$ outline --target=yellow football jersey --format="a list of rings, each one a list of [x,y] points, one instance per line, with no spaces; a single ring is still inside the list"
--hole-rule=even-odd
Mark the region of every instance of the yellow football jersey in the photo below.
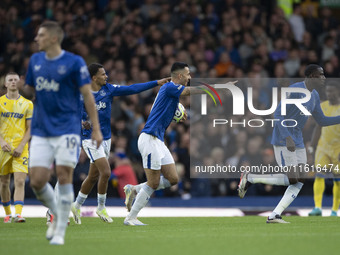
[[[334,147],[336,148],[340,146],[340,124],[338,125],[334,125],[330,126],[322,127],[321,135],[318,144],[318,146],[326,147],[327,148]],[[340,105],[330,105],[329,101],[326,101],[320,104],[325,116],[336,116],[340,115]]]
[[[6,95],[0,97],[0,133],[6,142],[10,144],[11,148],[16,148],[20,143],[26,131],[26,120],[32,119],[33,111],[33,104],[31,100],[26,99],[20,95],[17,99],[8,99]]]

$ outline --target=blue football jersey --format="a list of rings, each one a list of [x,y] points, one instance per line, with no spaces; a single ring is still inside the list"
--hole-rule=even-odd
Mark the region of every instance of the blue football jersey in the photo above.
[[[30,59],[26,77],[26,84],[35,88],[36,96],[35,104],[31,128],[32,135],[47,137],[60,136],[66,134],[76,134],[80,135],[81,127],[81,120],[80,111],[81,107],[80,100],[80,87],[90,83],[90,76],[86,65],[84,61],[81,57],[66,51],[62,51],[60,55],[53,59],[47,59],[45,52],[34,53]]]
[[[179,102],[179,98],[181,94],[185,87],[185,86],[173,83],[174,82],[168,82],[161,87],[159,91],[152,107],[151,111],[144,128],[142,132],[155,136],[162,141],[164,141],[164,135],[165,131],[171,123]]]
[[[280,121],[275,121],[271,144],[279,146],[286,146],[286,137],[291,136],[297,148],[304,148],[304,144],[302,132],[308,117],[301,112],[300,109],[293,104],[288,104],[286,111],[286,116],[281,116],[281,104],[280,102],[274,114],[274,118]],[[318,93],[315,89],[311,93],[311,97],[309,101],[302,104],[312,115],[319,125],[324,126],[332,125],[340,123],[340,116],[334,117],[326,117],[323,113],[320,104],[320,98]],[[281,121],[286,119],[292,119],[296,121],[296,127],[284,127],[281,123]],[[296,99],[305,97],[305,94],[301,93],[291,93],[289,96],[290,99],[296,98]],[[303,88],[307,89],[304,82],[297,82],[289,87]],[[284,124],[286,126],[291,126],[295,125],[294,121],[285,121]]]
[[[151,81],[151,82],[129,85],[131,86],[125,86],[115,85],[107,83],[103,86],[96,92],[92,92],[94,96],[98,113],[99,122],[100,122],[101,131],[103,135],[103,139],[106,140],[111,138],[111,120],[110,122],[111,114],[111,109],[112,101],[114,96],[124,96],[138,93],[151,88],[158,86],[157,81]],[[82,139],[91,139],[92,129],[82,129]],[[88,120],[88,115],[85,108],[85,104],[82,104],[82,118],[83,122]]]

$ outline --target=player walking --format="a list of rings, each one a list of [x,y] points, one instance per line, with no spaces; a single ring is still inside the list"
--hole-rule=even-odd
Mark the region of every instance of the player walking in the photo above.
[[[46,21],[40,27],[35,39],[41,52],[34,54],[30,59],[26,80],[26,90],[35,90],[36,99],[32,123],[32,138],[30,152],[30,177],[31,185],[38,199],[51,210],[55,217],[46,234],[46,238],[50,240],[50,244],[60,245],[64,244],[64,238],[69,214],[74,196],[72,183],[73,169],[77,163],[80,146],[81,119],[80,114],[80,91],[84,99],[84,103],[91,119],[93,128],[92,139],[100,146],[102,138],[93,96],[90,90],[90,79],[87,67],[84,61],[81,57],[65,51],[61,48],[64,32],[56,22]],[[50,178],[50,166],[55,159],[56,165],[56,172],[59,183],[59,192],[57,201],[52,187],[48,182]]]

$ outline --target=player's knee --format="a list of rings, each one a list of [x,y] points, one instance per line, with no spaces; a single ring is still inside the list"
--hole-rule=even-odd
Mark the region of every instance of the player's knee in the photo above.
[[[147,185],[153,189],[156,190],[157,189],[159,185],[159,181],[151,181],[153,182],[148,182]]]
[[[15,181],[15,187],[24,187],[25,185],[25,180],[23,179],[18,179],[16,180]]]
[[[298,179],[293,177],[294,178],[289,178],[289,183],[291,184],[295,184],[300,181]]]
[[[30,187],[34,190],[40,190],[42,187],[43,189],[43,187],[45,183],[44,183],[40,180],[35,179],[31,179],[30,182]]]
[[[10,183],[10,179],[6,179],[8,178],[4,179],[1,179],[0,183],[0,187],[3,188],[9,187]]]
[[[99,176],[92,176],[90,177],[89,175],[88,180],[91,184],[96,184],[98,182]]]
[[[298,178],[298,182],[305,183],[305,179],[303,178]]]
[[[171,177],[169,181],[172,186],[178,184],[179,180],[178,176],[174,176],[172,177]]]
[[[100,174],[101,178],[102,179],[109,180],[110,176],[111,176],[111,172],[109,171],[104,171],[104,172]]]

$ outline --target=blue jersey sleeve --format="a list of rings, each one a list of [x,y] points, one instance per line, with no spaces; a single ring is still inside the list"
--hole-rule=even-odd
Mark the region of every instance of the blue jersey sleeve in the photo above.
[[[179,97],[184,89],[185,87],[185,86],[177,84],[172,83],[174,82],[170,82],[162,86],[166,86],[166,94],[171,97],[179,98]]]
[[[79,87],[81,87],[86,84],[90,84],[91,82],[91,81],[88,69],[85,62],[82,58],[78,56],[75,62],[74,66],[74,70],[76,83],[78,86]]]
[[[158,86],[158,85],[157,81],[151,81],[149,82],[143,83],[133,84],[129,86],[125,86],[108,84],[108,89],[109,87],[112,96],[124,96],[129,95],[136,94],[141,92],[152,88]]]
[[[340,116],[331,117],[325,116],[321,108],[320,103],[320,99],[318,94],[317,96],[315,104],[316,103],[313,113],[312,111],[312,115],[316,121],[320,126],[328,126],[333,125],[340,124]]]
[[[33,60],[33,56],[32,56],[29,62],[28,68],[27,71],[25,80],[25,84],[26,84],[30,86],[34,87],[34,82],[32,72],[33,69],[32,68],[33,62],[32,64]]]
[[[279,124],[276,125],[277,129],[278,127],[279,132],[282,136],[282,137],[286,138],[290,136],[291,136],[291,135],[288,130],[286,126],[281,125],[281,123],[285,118],[286,117],[282,116],[281,111],[281,103],[279,103],[279,105],[276,111],[275,112],[274,117],[275,115],[275,119],[277,119]]]

